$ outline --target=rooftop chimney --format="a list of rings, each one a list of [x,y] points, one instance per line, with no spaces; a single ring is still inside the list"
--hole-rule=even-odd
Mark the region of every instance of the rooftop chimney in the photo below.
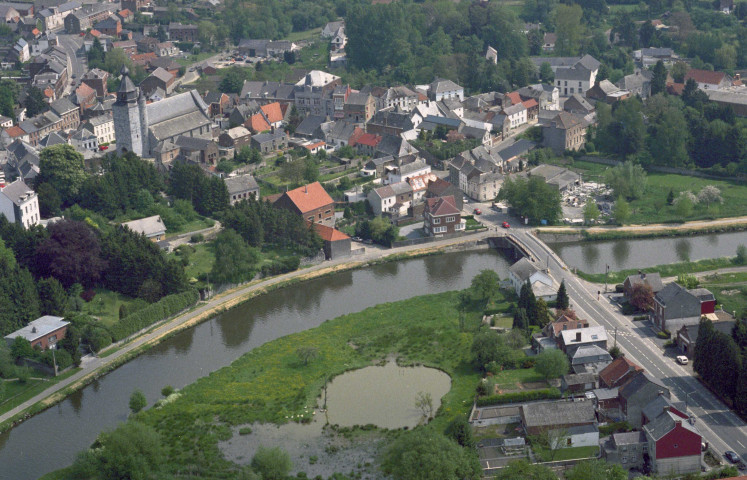
[[[305,185],[304,188],[304,193],[307,194],[308,194],[308,185]]]

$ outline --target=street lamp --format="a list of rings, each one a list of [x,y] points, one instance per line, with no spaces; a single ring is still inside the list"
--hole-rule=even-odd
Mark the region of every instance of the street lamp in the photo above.
[[[608,290],[607,287],[607,278],[609,270],[609,266],[610,265],[606,264],[605,275],[605,292],[606,294]]]

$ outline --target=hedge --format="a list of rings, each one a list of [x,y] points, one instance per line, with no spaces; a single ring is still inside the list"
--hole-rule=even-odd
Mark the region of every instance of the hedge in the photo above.
[[[561,392],[556,388],[549,388],[537,390],[516,392],[477,398],[476,402],[477,406],[481,407],[505,404],[547,399],[557,399],[561,398]]]
[[[277,275],[297,270],[300,265],[300,258],[296,256],[292,256],[282,259],[273,261],[262,266],[261,271],[262,276],[265,277]]]
[[[136,332],[185,309],[196,303],[199,299],[199,293],[194,288],[181,293],[169,295],[143,309],[140,310],[127,316],[111,327],[112,336],[115,341],[123,339]]]

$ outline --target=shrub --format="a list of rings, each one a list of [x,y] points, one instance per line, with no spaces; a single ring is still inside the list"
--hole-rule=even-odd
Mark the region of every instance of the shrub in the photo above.
[[[664,344],[664,348],[674,348],[677,346],[675,342],[674,341],[670,339],[671,340],[667,340]]]
[[[661,339],[670,339],[671,337],[671,336],[670,332],[666,331],[660,331],[658,332],[657,333],[657,337]]]
[[[546,399],[557,399],[561,398],[561,392],[556,388],[547,388],[538,390],[515,392],[497,395],[492,395],[478,398],[476,401],[477,406],[483,407],[485,406],[498,405],[510,403],[514,403]]]
[[[41,362],[53,368],[55,361],[59,370],[63,370],[69,367],[73,364],[73,359],[69,352],[65,350],[55,350],[54,352],[51,350],[47,350],[42,354],[41,358]]]
[[[249,427],[243,427],[239,429],[239,435],[248,435],[252,433],[252,429]]]
[[[300,258],[296,256],[293,256],[271,262],[262,266],[261,271],[262,276],[266,277],[285,273],[297,270],[300,265]]]
[[[638,321],[647,320],[649,317],[646,315],[638,315],[633,317],[633,321]]]
[[[163,387],[161,391],[162,396],[167,397],[174,393],[175,390],[173,386],[169,385],[167,385]]]
[[[620,422],[615,422],[599,427],[599,432],[600,436],[606,436],[610,435],[614,433],[627,432],[633,430],[629,423],[625,421]]]
[[[629,303],[626,303],[622,305],[622,313],[625,315],[629,315],[634,313],[638,310],[633,305]]]
[[[88,303],[93,300],[94,296],[95,298],[96,292],[92,289],[88,289],[83,292],[80,295],[83,300],[87,303]]]
[[[161,320],[177,313],[191,306],[199,300],[199,295],[196,289],[190,289],[181,293],[169,295],[154,303],[134,313],[127,316],[112,327],[112,336],[116,342]]]
[[[190,237],[190,242],[193,243],[198,243],[204,241],[204,235],[200,233],[196,234],[195,234]]]
[[[477,386],[476,389],[476,394],[479,396],[484,396],[488,394],[488,386],[487,382],[483,381],[480,381]]]

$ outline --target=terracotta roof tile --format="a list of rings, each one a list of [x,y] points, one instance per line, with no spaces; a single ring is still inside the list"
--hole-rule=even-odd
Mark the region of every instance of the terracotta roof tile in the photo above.
[[[356,140],[357,144],[360,144],[372,147],[376,147],[381,141],[383,137],[373,134],[369,133],[365,133]]]
[[[270,123],[274,123],[282,121],[284,117],[282,111],[278,102],[274,102],[269,104],[261,106],[260,108],[265,114]]]
[[[314,223],[313,226],[316,231],[323,240],[330,242],[344,240],[351,238],[344,233],[336,229],[318,223]]]
[[[352,148],[356,146],[359,139],[365,134],[364,130],[359,127],[355,127],[354,130],[349,139],[349,144]]]
[[[302,213],[308,212],[327,205],[335,203],[319,182],[315,182],[289,191],[284,194],[289,198]]]
[[[723,81],[726,75],[725,73],[721,72],[712,71],[695,69],[691,69],[685,76],[684,81],[686,83],[688,79],[692,78],[699,83],[712,84],[716,85]]]
[[[666,86],[667,92],[672,95],[674,95],[681,96],[683,93],[685,84],[681,83],[668,83]]]
[[[254,114],[245,122],[245,126],[256,133],[266,131],[271,129],[271,125],[269,124],[261,114]]]
[[[505,95],[511,100],[513,106],[522,102],[521,98],[518,92],[512,92]]]
[[[6,133],[12,138],[19,137],[27,134],[26,133],[26,132],[18,126],[16,125],[5,129]]]
[[[450,195],[449,196],[428,198],[426,201],[426,210],[430,212],[434,216],[453,215],[457,215],[461,212],[459,210],[455,205],[454,196]]]
[[[619,357],[614,360],[598,374],[601,380],[608,386],[613,387],[619,386],[618,381],[622,378],[632,369],[638,372],[643,371],[643,368],[634,363],[623,356],[624,357]]]
[[[527,108],[528,109],[533,107],[538,106],[538,102],[533,98],[530,99],[522,102],[526,109]]]

